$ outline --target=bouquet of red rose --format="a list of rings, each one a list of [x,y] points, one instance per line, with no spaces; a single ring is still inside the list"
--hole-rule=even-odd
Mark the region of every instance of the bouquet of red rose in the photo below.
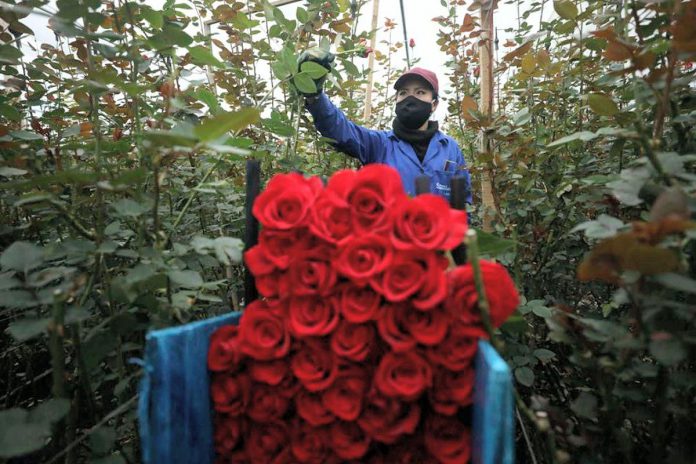
[[[224,326],[212,336],[208,362],[212,376],[211,394],[215,413],[215,445],[219,462],[239,464],[368,462],[373,463],[467,463],[470,453],[470,435],[462,410],[471,404],[474,375],[472,364],[479,338],[486,338],[478,307],[471,265],[448,269],[449,263],[443,252],[460,245],[467,230],[466,213],[452,209],[442,197],[429,194],[408,198],[396,171],[384,165],[371,165],[357,171],[336,172],[325,188],[321,180],[294,173],[275,175],[253,205],[253,213],[263,226],[258,244],[245,254],[246,263],[255,277],[261,299],[248,304],[238,326]],[[499,326],[519,305],[515,286],[503,266],[482,260],[481,265],[493,326]]]

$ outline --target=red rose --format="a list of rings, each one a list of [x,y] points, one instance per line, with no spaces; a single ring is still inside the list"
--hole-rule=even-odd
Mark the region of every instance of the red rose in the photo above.
[[[416,400],[426,389],[432,385],[432,369],[429,363],[414,350],[402,353],[389,352],[385,354],[379,364],[374,377],[374,383],[377,389],[386,396],[399,398],[408,401]]]
[[[316,201],[312,213],[312,221],[310,224],[310,230],[318,237],[330,243],[339,245],[352,235],[352,227],[351,212],[349,204],[342,198],[332,190],[326,189],[319,197]]]
[[[434,287],[427,289],[425,297],[420,304],[425,307],[433,304],[438,298],[444,299],[446,295],[446,287],[439,288],[447,283],[442,277],[444,271],[442,259],[434,252],[420,252],[413,251],[397,253],[392,262],[382,275],[371,281],[376,290],[382,294],[388,300],[394,302],[403,301],[416,294],[425,287]]]
[[[221,414],[216,414],[214,421],[214,440],[216,453],[220,455],[227,455],[239,444],[242,433],[242,420],[237,417],[232,417]]]
[[[406,434],[413,434],[418,425],[420,417],[420,409],[417,403],[404,403],[394,398],[389,398],[376,394],[371,394],[365,407],[363,413],[358,420],[358,424],[365,432],[368,436],[377,441],[388,444],[393,444],[402,436]]]
[[[284,463],[288,463],[290,459],[289,451],[290,439],[286,425],[282,422],[273,422],[269,423],[260,423],[251,425],[245,445],[246,453],[249,459],[253,464]]]
[[[264,361],[282,358],[288,353],[291,340],[283,321],[277,312],[270,310],[262,300],[256,300],[248,305],[240,320],[241,347],[243,352],[254,359]]]
[[[330,333],[337,327],[339,320],[339,314],[333,298],[323,298],[316,296],[312,297],[295,297],[291,298],[288,306],[288,314],[287,323],[290,331],[295,337],[322,336]]]
[[[294,374],[302,385],[309,390],[314,392],[324,390],[332,384],[336,378],[338,373],[338,366],[336,358],[332,351],[322,343],[307,340],[292,358],[291,367]]]
[[[269,274],[277,270],[275,263],[269,259],[267,251],[260,245],[255,245],[244,253],[244,260],[251,273],[256,277]]]
[[[337,355],[350,360],[358,362],[365,360],[374,348],[375,342],[375,331],[373,325],[359,324],[351,324],[343,320],[332,334],[330,343],[332,351]]]
[[[293,398],[301,388],[301,386],[297,380],[291,368],[288,368],[285,375],[281,381],[277,386],[277,390],[281,396],[288,398]]]
[[[381,296],[368,286],[362,287],[346,284],[338,291],[338,296],[340,312],[347,321],[355,323],[362,323],[373,319],[380,305],[381,300]]]
[[[283,270],[287,269],[295,254],[308,249],[312,246],[306,229],[281,230],[263,229],[259,235],[259,247],[263,254],[265,260],[277,268]],[[251,271],[255,274],[258,273]]]
[[[416,44],[415,40],[412,37],[409,41],[409,46],[412,48],[414,48]]]
[[[265,298],[263,302],[264,304],[264,309],[270,311],[274,312],[282,317],[286,317],[287,313],[287,305],[285,299],[281,298]]]
[[[471,447],[471,439],[469,431],[456,417],[450,417],[438,415],[431,415],[426,419],[425,430],[425,445],[429,452],[443,464],[466,464],[469,462]]]
[[[411,303],[414,307],[423,311],[428,311],[444,302],[448,294],[448,284],[446,270],[449,265],[448,260],[442,255],[433,253],[425,255],[427,272],[423,284],[417,293],[411,299]]]
[[[279,269],[268,257],[268,250],[260,245],[256,245],[244,253],[244,259],[250,272],[255,276],[257,289],[262,296],[269,298],[275,298],[287,293],[289,287],[289,283],[287,274]]]
[[[390,264],[393,252],[390,243],[385,237],[378,235],[368,235],[354,237],[345,243],[334,260],[334,265],[338,272],[350,279],[356,284],[361,285],[367,283],[370,278],[378,274],[387,268]]]
[[[214,374],[212,380],[210,393],[213,403],[213,407],[216,411],[225,413],[230,416],[239,416],[245,412],[249,401],[251,384],[249,377],[244,374],[231,375],[223,374]]]
[[[310,209],[322,188],[322,181],[318,177],[306,178],[297,172],[287,174],[277,174],[270,180],[266,188],[255,200],[252,211],[254,215],[264,227],[273,229],[286,230],[308,224]]]
[[[279,385],[288,374],[289,368],[287,361],[283,359],[277,359],[279,360],[264,362],[260,362],[260,361],[249,363],[248,370],[250,376],[254,381],[275,386]]]
[[[452,209],[442,196],[431,194],[422,194],[408,201],[403,201],[395,214],[394,225],[392,232],[392,241],[397,249],[412,250],[449,250],[462,243],[465,234],[468,228],[466,212]]]
[[[415,347],[417,342],[409,330],[405,322],[406,315],[410,311],[414,311],[405,303],[400,304],[388,304],[383,306],[379,312],[379,318],[377,322],[378,331],[383,340],[396,352],[403,352],[411,350]]]
[[[347,200],[352,190],[358,174],[357,171],[349,169],[343,169],[335,172],[329,179],[327,183],[326,190],[342,199]]]
[[[337,278],[336,273],[330,263],[331,251],[328,247],[318,247],[300,254],[296,256],[295,261],[290,267],[290,291],[295,295],[325,295],[333,291]]]
[[[319,426],[328,424],[335,421],[335,417],[323,404],[320,394],[312,393],[304,389],[300,389],[294,399],[297,412],[299,416],[313,426]]]
[[[449,332],[441,344],[426,348],[426,355],[429,360],[450,370],[456,371],[465,369],[469,367],[477,351],[478,338],[484,337],[485,333],[480,327],[466,326],[460,323],[455,323],[450,326]]]
[[[367,453],[371,440],[359,426],[354,422],[337,421],[330,427],[329,432],[331,443],[333,450],[340,458],[345,460],[360,459]]]
[[[276,299],[288,293],[291,286],[289,277],[286,272],[273,272],[269,274],[256,275],[255,280],[256,286],[259,294],[267,298],[274,298]]]
[[[337,417],[346,421],[354,421],[359,417],[362,411],[362,401],[369,383],[366,372],[359,368],[350,368],[340,373],[334,383],[326,390],[322,393],[322,404]]]
[[[451,315],[438,306],[437,308],[427,312],[415,310],[407,310],[403,319],[403,323],[408,332],[412,335],[416,342],[429,346],[438,344],[444,339],[451,321]]]
[[[350,206],[353,221],[353,225],[356,235],[367,233],[376,234],[387,231],[391,228],[393,220],[393,210],[401,201],[405,201],[406,197],[400,175],[395,169],[383,164],[371,164],[364,167],[352,176],[348,175],[343,175],[330,184],[331,189],[342,194]]]
[[[460,407],[470,405],[473,400],[473,388],[475,379],[473,367],[458,371],[452,371],[442,368],[437,370],[434,377],[433,386],[429,393],[430,401],[435,411],[444,415],[455,415]]]
[[[238,327],[234,325],[227,325],[220,328],[213,333],[210,339],[210,345],[208,353],[208,368],[212,371],[233,371],[237,369],[242,358],[240,347]]]
[[[519,304],[519,296],[514,284],[507,271],[502,265],[481,259],[480,263],[486,296],[488,300],[491,322],[494,327],[500,327],[515,310]],[[448,273],[448,277],[450,292],[446,305],[452,314],[467,324],[476,324],[480,322],[480,314],[477,306],[478,296],[475,289],[473,270],[470,264],[458,267]]]
[[[250,400],[247,410],[247,415],[256,422],[260,423],[271,422],[276,420],[280,420],[287,410],[289,401],[288,399],[278,394],[278,389],[264,384],[254,384],[251,390]]]
[[[328,434],[326,429],[318,427],[313,427],[305,423],[298,421],[292,428],[291,437],[291,447],[292,453],[298,461],[303,463],[318,464],[328,463],[331,456],[331,450],[329,446]]]

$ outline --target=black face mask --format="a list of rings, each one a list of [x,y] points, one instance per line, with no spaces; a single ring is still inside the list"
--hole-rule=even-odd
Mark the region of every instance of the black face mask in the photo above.
[[[413,96],[409,96],[396,104],[396,115],[400,122],[406,127],[413,130],[418,129],[428,120],[432,112],[432,102],[423,101]]]

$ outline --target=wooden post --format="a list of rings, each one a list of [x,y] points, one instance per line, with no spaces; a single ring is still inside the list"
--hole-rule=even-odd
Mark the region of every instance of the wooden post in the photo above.
[[[468,193],[469,195],[468,188],[467,178],[463,176],[453,176],[450,181],[451,194],[450,199],[450,205],[452,209],[465,210],[466,208]],[[464,244],[462,243],[452,250],[452,256],[456,264],[459,265],[465,264],[467,260],[466,248]]]
[[[363,120],[367,124],[371,116],[372,102],[372,93],[374,81],[374,72],[375,54],[378,22],[379,6],[379,0],[373,0],[373,8],[371,28],[371,33],[370,48],[374,51],[369,55],[368,62],[368,81],[365,96],[365,103]]]
[[[480,73],[480,111],[485,118],[491,118],[493,107],[493,42],[494,38],[493,31],[493,16],[496,5],[495,0],[483,0],[480,5],[481,25],[482,33],[480,37],[479,57]],[[490,167],[486,165],[481,178],[481,189],[483,230],[489,232],[493,229],[492,224],[496,207],[494,200]],[[488,154],[491,150],[489,137],[483,130],[480,136],[480,143],[479,152]]]
[[[260,161],[255,159],[248,159],[246,165],[246,193],[245,216],[245,251],[258,244],[259,225],[258,221],[253,215],[252,211],[254,202],[260,192]],[[245,307],[258,298],[258,292],[256,288],[254,277],[245,264],[244,299],[244,303]]]

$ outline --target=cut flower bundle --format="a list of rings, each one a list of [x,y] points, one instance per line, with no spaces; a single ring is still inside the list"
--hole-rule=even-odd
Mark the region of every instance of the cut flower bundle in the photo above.
[[[467,230],[466,212],[451,209],[443,197],[427,194],[409,199],[395,170],[384,165],[369,165],[358,171],[339,171],[324,185],[318,177],[307,178],[297,173],[275,175],[253,205],[253,213],[263,227],[258,244],[244,255],[262,298],[247,305],[238,326],[225,326],[212,335],[207,365],[212,373],[211,396],[215,413],[215,443],[218,463],[226,463],[467,463],[471,446],[465,410],[472,402],[474,375],[472,363],[479,338],[487,338],[480,315],[471,265],[452,268],[444,254],[461,243]],[[518,305],[519,297],[505,268],[493,262],[480,261],[492,326],[499,327]]]

